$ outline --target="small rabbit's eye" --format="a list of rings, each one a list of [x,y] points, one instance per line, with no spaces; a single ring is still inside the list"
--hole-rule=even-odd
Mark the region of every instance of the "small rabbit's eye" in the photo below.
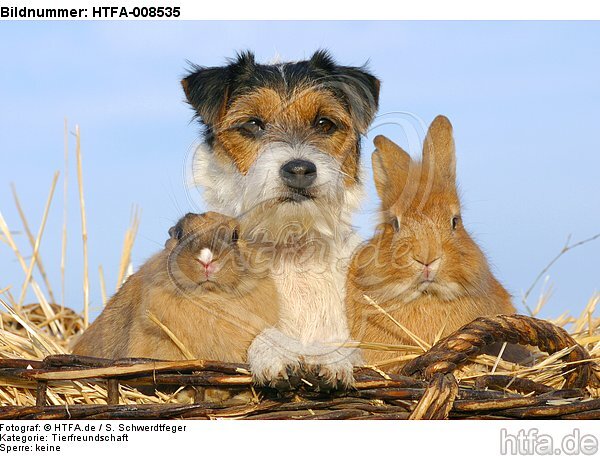
[[[392,226],[396,232],[399,232],[400,230],[400,223],[397,217],[394,217],[392,220]]]
[[[232,234],[231,239],[232,243],[237,243],[239,238],[239,233],[237,229],[234,229]]]
[[[460,221],[460,217],[458,216],[453,216],[451,220],[451,224],[452,230],[456,230],[459,225]]]

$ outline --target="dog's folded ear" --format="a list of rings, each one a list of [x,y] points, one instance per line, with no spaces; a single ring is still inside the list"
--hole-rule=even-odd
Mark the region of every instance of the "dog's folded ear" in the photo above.
[[[328,52],[324,50],[320,50],[315,52],[309,61],[309,65],[314,69],[319,70],[325,73],[322,82],[324,85],[342,93],[347,101],[352,112],[357,122],[357,126],[362,135],[366,132],[377,111],[379,102],[380,81],[372,74],[367,70],[365,66],[361,67],[343,66],[337,65]]]
[[[378,109],[380,82],[377,78],[364,70],[359,68],[349,67],[342,67],[345,75],[347,75],[350,85],[354,88],[349,97],[351,110],[356,114],[359,124],[359,129],[362,134],[366,132],[374,117]]]
[[[194,109],[204,125],[211,126],[217,122],[220,113],[225,103],[227,87],[227,74],[228,72],[226,67],[215,67],[207,68],[194,66],[193,71],[181,81],[185,94],[189,103]]]
[[[238,54],[237,58],[229,61],[229,65],[217,67],[204,67],[192,64],[190,72],[181,82],[184,91],[189,104],[193,107],[202,123],[211,129],[218,123],[224,111],[230,91],[230,84],[234,78],[250,72],[255,65],[255,58],[253,53],[247,51]]]

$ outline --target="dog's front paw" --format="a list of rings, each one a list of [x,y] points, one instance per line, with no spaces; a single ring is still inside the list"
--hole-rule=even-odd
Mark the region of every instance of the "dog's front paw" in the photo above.
[[[269,386],[282,391],[288,391],[301,386],[317,392],[327,392],[337,389],[349,389],[354,382],[353,367],[362,364],[362,358],[358,349],[344,346],[340,343],[315,343],[303,344],[274,328],[269,328],[254,339],[248,351],[248,360],[255,384],[263,386]]]
[[[333,350],[322,345],[312,346],[308,353],[302,357],[302,368],[305,380],[309,382],[315,391],[328,392],[335,389],[348,389],[354,384],[353,370],[356,365],[362,364],[362,359],[358,350],[353,348],[340,347]]]
[[[253,377],[254,383],[260,386],[268,386],[283,391],[295,389],[299,386],[301,379],[300,371],[299,346],[298,342],[290,338],[275,328],[270,328],[265,330],[255,338],[248,350],[248,361]]]

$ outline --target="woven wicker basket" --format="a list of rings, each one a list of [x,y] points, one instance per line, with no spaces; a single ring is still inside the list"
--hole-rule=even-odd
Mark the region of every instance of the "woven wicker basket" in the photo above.
[[[600,399],[594,399],[588,386],[596,380],[594,365],[587,351],[562,329],[548,322],[524,316],[499,316],[478,319],[433,346],[429,351],[406,364],[401,375],[388,374],[377,368],[360,368],[355,371],[356,384],[348,391],[319,391],[308,381],[301,381],[295,389],[282,392],[271,388],[255,388],[246,365],[197,360],[183,361],[165,361],[142,359],[110,360],[69,355],[53,355],[38,361],[20,358],[0,359],[0,379],[6,390],[18,394],[27,391],[35,396],[35,405],[5,405],[0,410],[0,419],[158,419],[181,418],[207,419],[228,418],[263,419],[433,419],[552,418],[587,419],[600,417]],[[560,389],[522,377],[493,373],[457,380],[455,373],[481,353],[486,346],[497,342],[509,342],[536,346],[547,353],[559,353],[564,379]],[[176,403],[159,400],[155,403],[131,403],[131,391],[150,386],[158,388],[187,389],[195,393],[188,403]],[[104,401],[73,402],[59,392],[69,384],[77,385],[83,398],[92,391],[104,393]],[[225,391],[232,399],[217,402],[204,400],[204,391]],[[246,393],[246,401],[240,401],[240,393]]]

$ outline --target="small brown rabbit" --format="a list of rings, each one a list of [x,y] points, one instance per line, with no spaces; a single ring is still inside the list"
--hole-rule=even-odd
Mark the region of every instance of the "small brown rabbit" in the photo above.
[[[154,256],[129,278],[111,299],[101,314],[82,335],[73,348],[73,353],[108,358],[135,357],[175,360],[190,357],[235,362],[245,362],[248,347],[256,335],[276,322],[278,317],[277,295],[273,282],[265,272],[251,266],[253,257],[245,241],[239,239],[236,220],[214,212],[200,214],[188,214],[169,230],[170,238],[166,243],[164,250]],[[183,346],[179,347],[155,321],[156,319],[170,331]]]
[[[374,177],[377,191],[381,199],[382,220],[373,238],[362,246],[355,254],[352,260],[347,283],[347,303],[353,338],[366,343],[383,343],[389,345],[415,344],[415,340],[388,316],[390,316],[418,338],[431,345],[438,337],[447,335],[479,316],[515,313],[510,295],[494,277],[483,253],[467,232],[462,224],[460,204],[456,186],[456,170],[455,149],[451,124],[447,118],[439,116],[432,122],[424,142],[422,162],[416,162],[401,148],[383,136],[376,137],[374,141],[377,150],[372,155]],[[363,356],[368,365],[395,357],[389,352],[363,349]],[[387,312],[387,317],[373,302]]]

